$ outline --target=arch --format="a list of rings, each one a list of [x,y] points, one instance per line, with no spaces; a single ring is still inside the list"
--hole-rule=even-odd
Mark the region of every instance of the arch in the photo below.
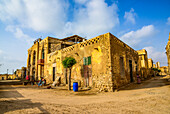
[[[46,58],[45,57],[44,46],[42,49],[42,59]]]
[[[34,51],[33,54],[33,65],[35,65],[36,53],[36,51]]]
[[[28,59],[28,65],[32,64],[31,63],[31,54],[29,54]]]

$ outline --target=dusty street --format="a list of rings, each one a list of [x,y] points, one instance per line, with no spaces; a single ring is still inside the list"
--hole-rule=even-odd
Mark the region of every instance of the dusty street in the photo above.
[[[147,114],[170,114],[170,82],[169,82],[161,77],[157,77],[146,81],[141,84],[131,84],[128,88],[120,90],[119,92],[103,92],[99,93],[95,90],[75,92],[69,91],[65,89],[49,89],[39,88],[34,86],[12,85],[0,85],[0,112],[1,114],[5,113],[9,113],[14,114],[21,113],[25,114],[26,113],[111,113],[120,114],[124,113]]]

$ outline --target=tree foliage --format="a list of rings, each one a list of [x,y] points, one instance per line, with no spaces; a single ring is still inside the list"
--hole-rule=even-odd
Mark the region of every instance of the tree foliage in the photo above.
[[[68,67],[70,72],[69,73],[69,77],[68,90],[71,90],[71,70],[73,65],[76,64],[76,60],[72,57],[66,57],[62,62],[62,63],[65,69],[66,68],[67,69]],[[66,75],[66,77],[67,77],[67,76]]]
[[[157,68],[152,68],[152,70],[156,71],[161,72],[161,70]]]
[[[65,69],[66,68],[71,68],[75,63],[76,65],[76,60],[72,57],[66,57],[62,62],[62,63]]]

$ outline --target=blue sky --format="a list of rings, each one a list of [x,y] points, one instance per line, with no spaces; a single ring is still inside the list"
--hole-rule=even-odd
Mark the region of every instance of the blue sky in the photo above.
[[[149,58],[153,58],[154,62],[160,61],[161,66],[167,65],[167,59],[165,53],[165,47],[167,43],[169,35],[170,29],[170,0],[1,0],[0,3],[0,64],[4,64],[0,68],[0,73],[6,73],[8,68],[11,74],[13,69],[21,68],[22,66],[26,66],[27,54],[27,49],[32,45],[34,40],[40,37],[44,38],[48,36],[59,38],[63,38],[72,35],[77,34],[81,36],[89,39],[96,36],[109,32],[116,36],[123,41],[136,50],[143,49],[147,49]]]

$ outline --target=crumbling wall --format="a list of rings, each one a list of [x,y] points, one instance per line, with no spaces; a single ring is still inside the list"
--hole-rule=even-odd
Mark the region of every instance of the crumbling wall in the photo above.
[[[136,71],[138,66],[137,65],[138,60],[138,56],[137,52],[130,47],[114,36],[115,35],[110,34],[111,44],[111,61],[113,76],[112,75],[113,81],[113,85],[115,89],[120,88],[120,87],[132,82],[136,81]],[[124,67],[124,71],[121,71],[120,66],[120,57],[123,58]],[[131,60],[132,62],[132,74],[133,78],[131,80],[130,72],[130,68],[129,63]],[[125,72],[124,75],[125,76],[121,76],[121,72]]]
[[[63,49],[55,52],[57,53],[50,56],[55,59],[59,58],[59,60],[57,64],[56,63],[56,73],[61,76],[61,79],[62,83],[65,83],[65,78],[64,71],[65,73],[63,66],[62,67],[62,62],[65,58],[66,57],[70,57],[70,56],[75,58],[77,62],[73,67],[72,70],[72,78],[71,76],[72,82],[75,81],[76,81],[83,87],[87,86],[87,81],[85,75],[85,67],[83,60],[86,58],[91,57],[91,64],[85,66],[88,68],[88,69],[90,73],[88,84],[88,86],[95,87],[99,88],[101,90],[112,91],[112,84],[110,59],[109,38],[109,33],[103,35],[101,35],[86,41]],[[61,58],[58,56],[60,55],[59,53],[61,50]],[[51,65],[47,66],[50,67],[50,66]],[[57,70],[57,69],[59,69],[61,70]],[[69,74],[69,72],[66,73]],[[51,75],[50,72],[49,75]],[[62,73],[61,71],[62,69]]]

